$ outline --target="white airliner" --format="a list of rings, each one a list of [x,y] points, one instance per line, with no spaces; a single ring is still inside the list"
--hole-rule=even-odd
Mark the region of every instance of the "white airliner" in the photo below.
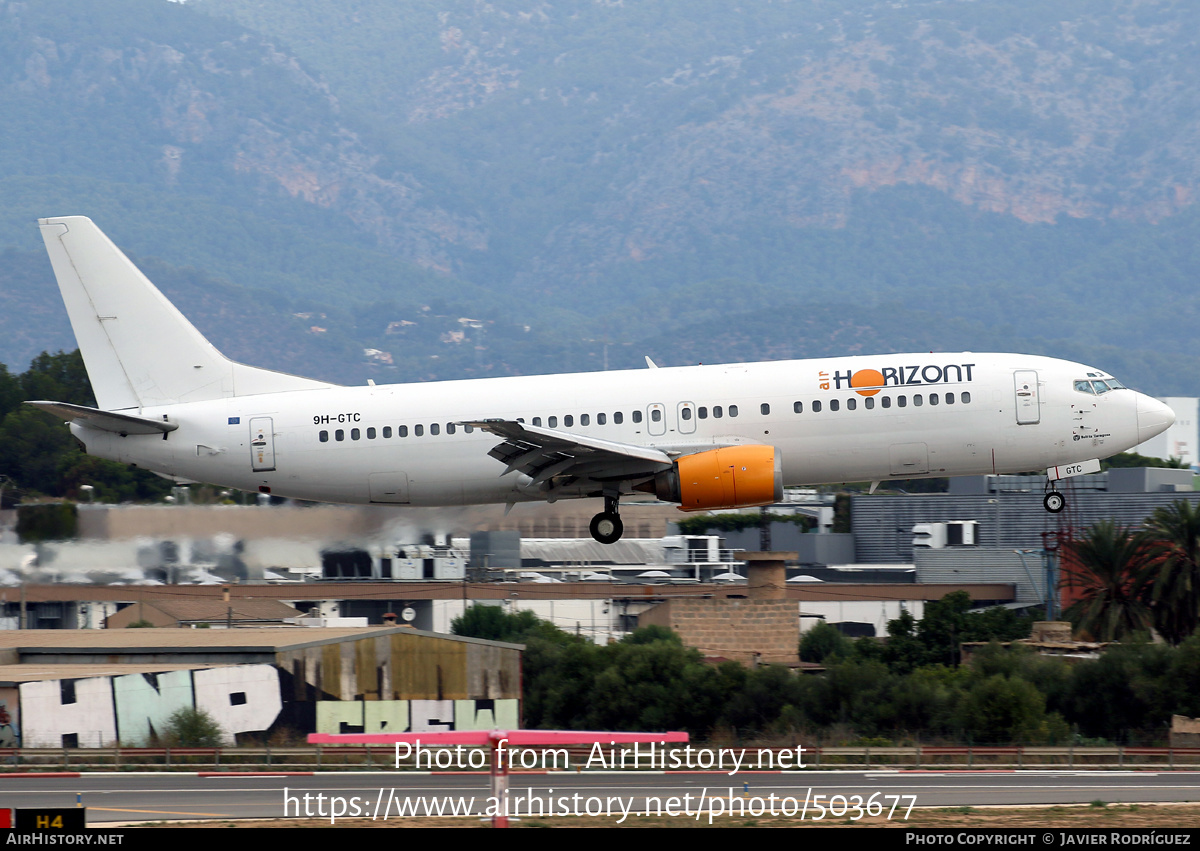
[[[765,505],[781,500],[782,486],[1048,470],[1047,510],[1061,511],[1065,503],[1052,482],[1099,469],[1099,459],[1132,448],[1171,426],[1175,415],[1165,404],[1127,388],[1103,371],[1062,360],[1013,354],[904,354],[405,384],[344,387],[231,362],[218,352],[89,219],[68,217],[40,220],[41,230],[99,408],[46,401],[29,403],[64,417],[89,454],[142,467],[173,478],[316,501],[428,506],[602,498],[605,508],[592,519],[591,534],[605,544],[621,538],[620,498],[647,493],[687,511]]]

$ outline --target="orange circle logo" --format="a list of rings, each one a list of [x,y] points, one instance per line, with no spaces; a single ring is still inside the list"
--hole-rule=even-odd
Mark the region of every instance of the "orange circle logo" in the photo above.
[[[856,372],[851,376],[850,386],[855,389],[858,394],[864,396],[874,396],[881,390],[884,384],[884,377],[880,371],[872,369],[864,369]]]

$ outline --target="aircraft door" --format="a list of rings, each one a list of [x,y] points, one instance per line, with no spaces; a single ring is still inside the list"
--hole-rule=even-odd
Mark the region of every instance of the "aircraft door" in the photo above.
[[[923,475],[929,473],[928,448],[926,443],[893,444],[889,449],[890,463],[890,473],[894,476],[906,476]]]
[[[370,498],[371,503],[398,504],[406,504],[410,503],[408,478],[406,472],[385,472],[371,473],[368,478]]]
[[[665,406],[659,403],[653,403],[647,406],[647,430],[650,435],[664,435],[666,431],[666,427]]]
[[[271,417],[255,417],[250,419],[250,439],[252,470],[257,473],[276,470],[273,428],[273,422]]]
[[[1036,370],[1016,370],[1014,374],[1016,411],[1016,424],[1036,424],[1040,422],[1040,406],[1038,382],[1038,376]]]
[[[695,432],[696,426],[696,415],[694,403],[689,402],[679,402],[677,408],[677,424],[678,432],[682,434],[690,434]]]

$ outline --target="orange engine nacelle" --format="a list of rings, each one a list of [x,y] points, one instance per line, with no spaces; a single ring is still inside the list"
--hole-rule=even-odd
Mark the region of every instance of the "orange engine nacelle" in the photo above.
[[[711,450],[681,457],[670,470],[657,475],[653,481],[636,489],[654,492],[659,499],[680,503],[680,510],[691,511],[733,508],[766,505],[781,501],[783,492],[781,456],[772,445],[742,445]]]

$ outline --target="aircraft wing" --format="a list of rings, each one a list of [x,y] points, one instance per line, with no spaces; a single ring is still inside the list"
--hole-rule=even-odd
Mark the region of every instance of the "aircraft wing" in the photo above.
[[[89,427],[121,434],[149,434],[166,433],[179,428],[176,423],[144,417],[105,411],[70,403],[46,401],[29,401],[28,404],[63,418],[69,422],[77,422]]]
[[[617,480],[650,476],[671,466],[674,460],[661,450],[600,439],[587,436],[529,425],[511,420],[488,419],[464,422],[504,439],[487,454],[507,465],[501,476],[513,471],[524,473],[537,483],[545,482],[556,476],[570,476],[598,481]]]

